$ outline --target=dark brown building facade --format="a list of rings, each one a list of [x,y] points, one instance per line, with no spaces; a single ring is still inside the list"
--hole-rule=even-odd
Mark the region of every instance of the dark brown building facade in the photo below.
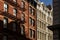
[[[36,0],[0,0],[0,40],[36,40],[37,36],[36,35],[36,7],[37,3]]]
[[[53,31],[53,40],[60,40],[60,0],[53,0],[53,24],[54,25],[47,27]]]
[[[60,24],[60,7],[59,3],[60,5],[60,0],[53,0],[53,24],[55,25],[56,24]]]

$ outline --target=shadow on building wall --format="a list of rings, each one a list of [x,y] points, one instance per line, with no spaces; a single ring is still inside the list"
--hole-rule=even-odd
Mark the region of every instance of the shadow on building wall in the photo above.
[[[29,40],[31,39],[27,38],[26,39],[25,30],[24,28],[24,33],[25,34],[21,35],[21,31],[20,24],[16,22],[13,22],[13,21],[7,24],[7,28],[3,28],[4,24],[3,26],[3,21],[0,20],[0,40],[3,40],[3,37],[6,36],[7,36],[7,40]],[[16,31],[13,31],[13,23],[16,23]]]

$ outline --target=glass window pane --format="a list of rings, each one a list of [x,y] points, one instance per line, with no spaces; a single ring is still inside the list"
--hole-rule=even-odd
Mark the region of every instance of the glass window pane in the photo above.
[[[4,18],[3,23],[3,28],[7,28],[8,20],[7,18]]]
[[[4,4],[4,11],[8,12],[7,11],[8,6],[5,2]]]
[[[16,0],[12,0],[15,2],[16,2]]]
[[[7,40],[7,36],[3,36],[3,40]]]
[[[15,14],[12,15],[16,16],[17,14],[17,10],[15,9],[13,9],[13,13]]]

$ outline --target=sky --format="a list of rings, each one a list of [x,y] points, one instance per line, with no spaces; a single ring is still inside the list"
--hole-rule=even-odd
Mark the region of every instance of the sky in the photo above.
[[[47,5],[51,4],[52,6],[52,0],[41,0],[39,1],[44,2],[45,5]]]

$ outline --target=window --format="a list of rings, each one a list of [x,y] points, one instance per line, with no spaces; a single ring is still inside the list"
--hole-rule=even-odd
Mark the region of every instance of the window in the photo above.
[[[32,16],[34,14],[34,10],[32,8]]]
[[[32,26],[36,25],[35,24],[35,20],[33,18],[32,20]]]
[[[16,3],[17,3],[17,0],[12,0]]]
[[[35,31],[33,29],[32,33],[34,39],[35,37]]]
[[[3,40],[7,40],[7,36],[3,36]]]
[[[31,29],[30,29],[29,33],[30,31],[30,37],[35,38],[35,31]]]
[[[33,26],[35,25],[35,20],[30,17],[29,20],[29,24]]]
[[[32,18],[30,16],[29,21],[30,26],[32,23]]]
[[[25,6],[25,2],[22,1],[21,4],[21,8],[24,8]]]
[[[25,20],[25,14],[23,12],[21,15],[21,19],[22,21]]]
[[[4,18],[3,23],[4,27],[3,25],[3,28],[7,28],[8,20],[7,18]]]
[[[32,7],[29,7],[29,13],[33,15],[35,15],[35,11],[36,10],[32,9]]]
[[[13,31],[16,31],[16,23],[13,23]]]
[[[24,29],[25,31],[24,25],[21,25],[21,33],[23,36],[24,33]]]
[[[30,37],[32,37],[32,29],[30,29]]]
[[[35,12],[33,8],[32,11],[32,15],[35,15]]]
[[[4,3],[4,11],[7,12],[8,8],[8,7],[7,3]]]
[[[29,13],[32,13],[32,9],[33,8],[29,7]]]
[[[14,8],[13,11],[14,14],[12,15],[16,16],[17,14],[17,9]]]

